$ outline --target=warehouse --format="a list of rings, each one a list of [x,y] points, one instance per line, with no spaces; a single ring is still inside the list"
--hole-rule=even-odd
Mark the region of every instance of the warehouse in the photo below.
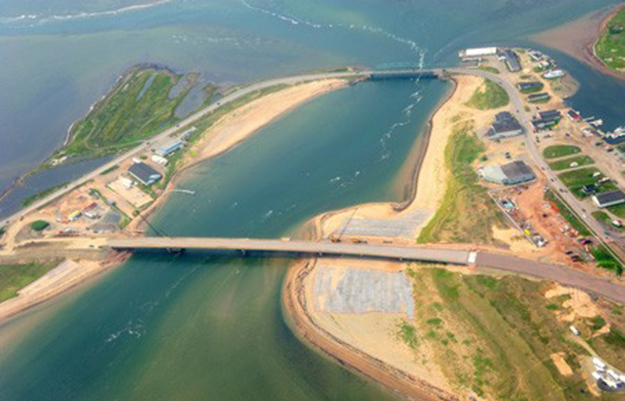
[[[151,167],[141,161],[140,163],[136,163],[131,166],[128,171],[131,176],[132,176],[144,185],[148,186],[159,180],[163,176]]]
[[[472,58],[488,56],[492,56],[497,54],[497,47],[485,47],[483,48],[470,48],[460,51],[459,56],[461,58]]]
[[[616,191],[607,192],[599,194],[593,195],[592,198],[594,202],[598,207],[603,208],[617,205],[621,204],[625,202],[625,194],[619,190],[614,190]]]
[[[495,120],[490,128],[486,134],[488,139],[493,140],[497,140],[501,139],[520,135],[524,133],[523,127],[520,124],[512,114],[508,112],[500,112],[495,116]]]
[[[178,140],[173,142],[172,142],[161,147],[157,149],[155,153],[159,156],[163,157],[167,157],[168,156],[174,152],[182,148],[183,144],[183,142]]]
[[[512,185],[533,180],[535,177],[531,169],[522,161],[515,161],[502,166],[496,165],[485,166],[481,171],[482,177],[487,181],[505,185]]]
[[[499,54],[499,58],[505,61],[508,68],[511,72],[518,72],[522,70],[521,65],[518,56],[514,51],[510,50],[505,50]]]
[[[550,95],[545,92],[529,95],[527,99],[529,103],[533,103],[547,101],[550,99]]]

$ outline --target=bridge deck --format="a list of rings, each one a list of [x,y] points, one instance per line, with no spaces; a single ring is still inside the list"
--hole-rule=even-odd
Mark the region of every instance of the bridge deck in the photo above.
[[[465,265],[469,257],[470,252],[465,250],[453,250],[422,247],[408,247],[362,244],[322,242],[316,242],[295,240],[291,241],[264,239],[193,238],[142,237],[141,238],[113,239],[107,241],[107,245],[115,249],[182,249],[229,250],[279,252],[286,252],[308,254],[318,254],[344,256],[373,257],[404,260],[436,262]]]

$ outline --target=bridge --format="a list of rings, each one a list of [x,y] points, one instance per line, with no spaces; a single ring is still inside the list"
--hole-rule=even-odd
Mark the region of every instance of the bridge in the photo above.
[[[189,250],[230,251],[239,252],[244,255],[248,252],[259,252],[277,255],[284,254],[299,255],[309,257],[362,257],[401,261],[411,261],[463,265],[472,265],[501,272],[507,272],[557,282],[563,285],[580,289],[625,304],[625,290],[622,285],[568,266],[543,263],[506,254],[475,250],[475,251],[450,247],[381,245],[365,243],[335,243],[328,241],[287,240],[271,239],[167,237],[136,237],[138,238],[107,239],[97,245],[101,248],[110,248],[116,250]]]

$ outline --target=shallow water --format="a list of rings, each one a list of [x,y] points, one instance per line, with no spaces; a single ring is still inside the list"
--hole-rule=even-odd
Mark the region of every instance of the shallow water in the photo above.
[[[0,56],[9,62],[0,80],[1,185],[39,161],[61,142],[70,123],[88,109],[88,105],[104,94],[124,68],[139,62],[161,63],[183,72],[200,71],[203,78],[223,82],[242,82],[324,67],[408,62],[432,66],[456,64],[456,50],[470,45],[523,43],[522,36],[551,26],[611,1],[484,1],[428,0],[393,2],[374,0],[252,1],[173,1],[145,8],[125,10],[138,2],[118,0],[81,1],[7,0],[0,5]],[[218,259],[202,253],[176,257],[147,253],[134,256],[127,264],[94,283],[27,313],[0,328],[0,400],[214,399],[219,400],[275,399],[296,400],[384,400],[392,396],[315,353],[295,338],[285,324],[278,299],[288,259]],[[361,84],[318,98],[268,127],[232,151],[196,168],[179,186],[197,191],[196,197],[175,193],[153,221],[158,228],[172,235],[278,237],[292,235],[301,223],[324,211],[370,201],[401,201],[406,195],[406,158],[419,142],[426,119],[449,86],[438,81],[421,82],[398,81]],[[575,72],[583,87],[571,101],[582,110],[601,101],[613,120],[624,117],[618,109],[619,90],[612,79],[602,80],[566,56],[555,54],[558,61]],[[31,13],[38,16],[9,21],[5,19]]]
[[[10,344],[0,350],[0,399],[92,400],[117,399],[192,399],[381,400],[392,397],[312,351],[294,337],[283,320],[279,301],[282,278],[290,261],[279,259],[220,259],[199,253],[176,257],[149,253],[138,255],[95,285],[17,319],[0,329],[0,337]],[[304,221],[325,210],[348,206],[361,201],[400,200],[403,192],[394,179],[421,132],[424,121],[448,88],[446,83],[431,80],[416,84],[408,81],[364,83],[323,96],[289,114],[228,153],[193,170],[179,186],[197,191],[195,196],[175,194],[152,223],[170,235],[260,237],[283,237]],[[37,322],[24,339],[14,335]]]

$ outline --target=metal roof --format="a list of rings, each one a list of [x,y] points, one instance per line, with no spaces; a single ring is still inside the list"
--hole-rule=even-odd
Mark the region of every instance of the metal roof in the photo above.
[[[625,194],[619,190],[614,190],[616,191],[607,192],[595,195],[596,200],[600,204],[606,204],[614,202],[623,201],[625,201]]]
[[[522,161],[514,161],[505,165],[501,166],[503,172],[507,177],[511,179],[520,178],[524,177],[528,175],[534,176],[532,171],[529,166],[528,166]]]
[[[128,171],[138,179],[144,182],[149,182],[153,176],[162,176],[158,172],[151,167],[146,164],[141,162],[142,163],[136,163],[131,166]]]

